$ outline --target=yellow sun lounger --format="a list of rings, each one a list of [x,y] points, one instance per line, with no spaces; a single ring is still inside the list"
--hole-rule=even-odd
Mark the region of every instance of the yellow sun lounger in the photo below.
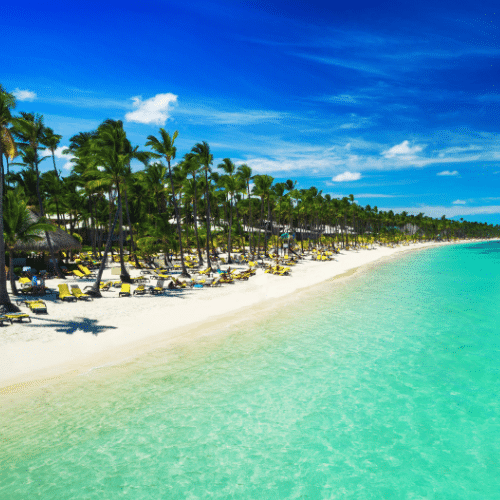
[[[26,300],[25,303],[30,309],[32,312],[37,313],[47,313],[47,308],[45,302],[41,300]]]
[[[119,293],[119,297],[125,296],[129,296],[131,295],[130,290],[131,288],[130,283],[122,283],[120,292]]]
[[[20,279],[19,277],[19,282],[22,287],[24,287],[31,286],[32,282],[31,279],[30,279],[26,277],[21,277]]]
[[[58,285],[59,291],[59,299],[65,301],[63,300],[76,301],[76,297],[71,294],[69,288],[67,284],[60,284]]]
[[[88,277],[95,277],[96,275],[96,273],[91,272],[87,267],[80,264],[79,263],[78,267],[83,274]]]
[[[136,295],[134,294],[140,295],[144,295],[146,292],[145,285],[143,284],[139,285],[138,286],[134,291],[133,294]]]
[[[31,323],[31,319],[28,313],[8,313],[3,315],[3,316],[9,320],[10,320],[11,324],[16,320],[17,321],[21,322],[25,318],[29,320]]]
[[[154,287],[150,287],[150,293],[154,295],[163,293],[164,291],[164,281],[163,279],[159,279]]]
[[[81,279],[81,278],[85,278],[87,276],[80,271],[78,270],[73,270],[73,275]]]
[[[80,288],[76,285],[72,285],[71,290],[72,295],[74,296],[79,300],[88,300],[88,299],[92,300],[92,297],[89,295],[82,292]]]

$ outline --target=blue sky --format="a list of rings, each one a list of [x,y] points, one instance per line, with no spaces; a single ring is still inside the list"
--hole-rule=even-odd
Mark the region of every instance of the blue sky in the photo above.
[[[18,96],[17,110],[43,113],[46,124],[63,136],[63,147],[75,133],[95,129],[105,118],[121,119],[132,143],[143,147],[149,134],[157,134],[159,127],[178,132],[178,160],[197,142],[209,142],[217,164],[224,157],[249,164],[255,174],[266,173],[280,180],[297,180],[299,189],[313,186],[336,197],[353,193],[358,203],[383,209],[500,224],[500,67],[500,9],[492,2],[359,2],[277,1],[253,0],[172,2],[143,0],[130,5],[124,2],[29,2],[4,5],[0,25],[4,41],[0,50],[1,85]],[[67,160],[60,154],[58,165],[67,174]]]

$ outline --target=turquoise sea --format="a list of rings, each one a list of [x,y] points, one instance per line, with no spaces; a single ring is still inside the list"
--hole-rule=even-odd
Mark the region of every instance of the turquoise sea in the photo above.
[[[277,304],[272,315],[268,307],[260,317],[238,323],[189,343],[159,350],[129,362],[48,384],[0,409],[0,499],[233,499],[499,499],[500,491],[500,242],[490,242],[440,247],[412,253],[391,260],[348,279],[329,281]]]

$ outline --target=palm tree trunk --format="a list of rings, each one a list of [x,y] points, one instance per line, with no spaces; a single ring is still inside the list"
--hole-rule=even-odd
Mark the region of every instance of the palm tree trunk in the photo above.
[[[194,192],[193,208],[194,222],[194,227],[197,246],[198,256],[200,266],[201,265],[203,265],[203,261],[201,249],[199,239],[197,221],[197,199],[196,178],[193,174]]]
[[[249,184],[247,184],[247,189],[249,204],[249,229],[252,228],[252,232],[251,234],[249,230],[249,250],[251,254],[252,252],[252,239],[253,231],[252,210],[252,206],[250,194]]]
[[[206,240],[207,262],[207,266],[211,268],[210,251],[210,205],[209,192],[208,177],[208,173],[206,169],[205,171],[206,186],[205,189],[206,211]]]
[[[134,254],[134,262],[137,268],[140,268],[140,265],[138,261],[137,254],[133,238],[133,227],[131,221],[128,201],[126,188],[125,187],[123,193],[124,197],[126,210],[128,225],[129,225],[130,239],[131,240],[130,247]]]
[[[55,272],[60,279],[66,279],[64,275],[59,268],[57,262],[53,248],[52,243],[49,236],[49,232],[45,231],[45,237],[46,237],[49,249],[50,258],[54,267]],[[39,179],[38,158],[35,162],[36,172],[36,191],[38,199],[40,209],[40,213],[41,217],[44,217],[44,210],[42,201],[40,193]]]
[[[11,291],[14,296],[17,296],[18,294],[15,281],[14,266],[13,261],[14,263],[14,251],[10,248],[8,249],[9,253],[10,262],[9,271],[10,281],[11,287]]]
[[[260,254],[260,250],[261,232],[262,232],[261,229],[263,223],[264,203],[264,199],[262,196],[261,201],[261,206],[260,223],[258,239],[257,246],[258,249],[257,253]]]
[[[11,303],[7,288],[6,280],[5,257],[5,250],[3,213],[3,202],[4,180],[3,157],[2,145],[0,140],[0,308],[5,310],[7,312],[19,312],[19,308]],[[11,258],[11,270],[13,270],[12,262]]]
[[[186,269],[184,259],[184,255],[182,241],[182,234],[180,220],[180,216],[178,208],[177,200],[175,195],[175,191],[173,183],[172,173],[171,172],[170,161],[168,161],[168,165],[170,182],[176,220],[178,237],[179,239],[179,243],[181,262],[182,271],[181,276],[184,277],[190,277]]]
[[[127,283],[131,282],[130,276],[125,266],[123,248],[123,213],[121,199],[121,194],[119,186],[117,186],[118,203],[120,207],[119,214],[119,248],[120,262],[121,272],[120,277],[122,282],[127,282]]]
[[[228,264],[232,264],[231,253],[231,249],[232,251],[231,244],[232,225],[233,211],[232,202],[232,198],[231,196],[229,207],[229,217],[228,246]]]
[[[111,246],[112,236],[114,232],[121,208],[121,200],[122,199],[118,198],[118,204],[113,223],[110,228],[106,245],[104,253],[95,282],[90,290],[86,292],[94,297],[98,298],[102,297],[99,286],[105,266],[107,258],[107,255]]]

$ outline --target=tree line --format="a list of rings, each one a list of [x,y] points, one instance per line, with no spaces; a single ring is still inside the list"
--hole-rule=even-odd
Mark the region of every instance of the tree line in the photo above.
[[[113,250],[112,244],[116,231],[122,281],[130,280],[125,264],[124,249],[126,245],[136,265],[140,267],[139,256],[178,253],[183,275],[188,276],[185,251],[195,251],[200,263],[210,266],[216,249],[225,249],[230,263],[235,248],[254,254],[280,248],[279,232],[288,231],[303,248],[313,243],[334,247],[347,248],[373,242],[398,242],[410,239],[417,240],[463,238],[484,238],[499,236],[500,227],[487,224],[428,217],[423,214],[395,213],[357,204],[353,195],[336,200],[313,186],[298,190],[296,181],[276,182],[273,176],[254,174],[247,164],[237,165],[228,157],[216,166],[209,144],[204,141],[197,143],[177,162],[176,131],[171,134],[161,127],[156,135],[149,135],[143,148],[130,142],[120,120],[107,119],[96,130],[75,134],[63,152],[71,156],[72,169],[65,177],[56,168],[55,153],[63,137],[45,125],[42,115],[22,111],[16,117],[12,113],[16,104],[14,96],[0,87],[0,305],[11,307],[6,287],[5,252],[12,253],[12,240],[26,232],[26,224],[5,234],[4,216],[8,220],[15,200],[37,212],[41,219],[38,231],[49,230],[43,219],[47,213],[59,227],[71,232],[80,231],[96,257]],[[63,277],[57,266],[57,256],[49,244],[49,251],[57,273]],[[51,168],[41,174],[39,165],[47,161],[53,163]],[[132,169],[132,161],[142,167]]]

